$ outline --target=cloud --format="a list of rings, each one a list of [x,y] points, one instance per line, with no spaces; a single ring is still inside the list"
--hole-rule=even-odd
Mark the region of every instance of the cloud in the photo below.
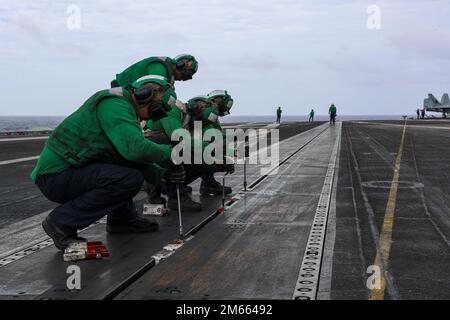
[[[394,35],[389,38],[391,45],[398,50],[402,57],[407,58],[414,58],[418,60],[423,59],[437,59],[450,61],[450,43],[448,39],[450,39],[450,32],[446,30],[431,28],[424,26],[420,28],[409,30],[400,34]]]
[[[21,32],[26,34],[30,38],[37,44],[46,49],[51,51],[55,50],[60,53],[69,56],[85,56],[89,54],[90,50],[88,46],[79,43],[75,43],[67,41],[63,39],[57,39],[58,37],[54,35],[44,31],[41,27],[42,23],[37,23],[35,18],[28,14],[20,13],[12,18],[12,24],[16,26]]]
[[[23,74],[32,70],[36,85],[33,97],[22,97],[5,102],[11,106],[11,110],[21,110],[26,113],[37,113],[29,106],[42,105],[39,109],[42,114],[68,114],[93,92],[108,85],[113,76],[136,61],[152,55],[173,56],[182,52],[192,53],[200,60],[200,68],[193,80],[177,84],[177,93],[183,99],[218,88],[229,89],[235,98],[234,114],[273,114],[273,107],[281,103],[287,114],[305,114],[310,106],[328,105],[330,101],[346,102],[343,113],[393,112],[388,107],[392,101],[393,91],[401,93],[396,101],[397,107],[415,105],[409,92],[416,91],[418,96],[443,86],[443,69],[448,69],[450,58],[449,29],[450,4],[443,0],[416,1],[396,0],[378,0],[382,15],[382,30],[372,32],[366,28],[367,6],[375,3],[371,0],[201,0],[190,2],[178,0],[125,2],[121,0],[63,0],[59,1],[45,0],[0,1],[0,54],[2,74],[6,75],[2,83],[12,93],[18,93],[24,81]],[[67,8],[72,3],[81,8],[81,29],[71,31],[66,28]],[[53,101],[49,101],[45,84],[56,78],[66,78],[70,78],[62,84]],[[366,100],[367,96],[376,97],[376,101]],[[431,72],[434,77],[423,76]]]
[[[22,31],[24,32],[34,40],[38,43],[43,46],[48,46],[48,40],[37,23],[34,21],[32,17],[23,14],[19,14],[13,19],[13,23]]]

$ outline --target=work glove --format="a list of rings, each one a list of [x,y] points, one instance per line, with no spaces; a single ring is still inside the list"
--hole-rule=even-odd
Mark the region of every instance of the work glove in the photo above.
[[[174,166],[169,168],[165,173],[162,179],[162,181],[166,183],[179,184],[184,184],[186,176],[186,173],[183,167],[184,166],[179,165],[178,166]]]

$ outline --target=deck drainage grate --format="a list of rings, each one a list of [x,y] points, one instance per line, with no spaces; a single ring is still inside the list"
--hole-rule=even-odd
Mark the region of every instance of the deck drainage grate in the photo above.
[[[337,135],[331,155],[325,179],[310,232],[307,244],[292,299],[297,300],[315,300],[319,283],[320,270],[326,230],[330,202],[334,177],[340,135]],[[310,260],[317,260],[317,262],[313,262]]]

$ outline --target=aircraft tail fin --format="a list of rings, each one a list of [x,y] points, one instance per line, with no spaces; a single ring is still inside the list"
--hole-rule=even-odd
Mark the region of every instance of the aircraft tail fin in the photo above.
[[[448,93],[444,93],[441,100],[441,104],[444,105],[450,105],[450,99]]]
[[[430,107],[437,106],[441,105],[439,101],[435,98],[433,94],[429,93],[428,95],[428,99],[427,99]]]

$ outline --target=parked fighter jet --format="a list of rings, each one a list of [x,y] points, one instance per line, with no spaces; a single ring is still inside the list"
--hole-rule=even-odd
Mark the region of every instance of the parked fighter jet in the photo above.
[[[443,117],[447,118],[447,114],[450,110],[450,99],[448,93],[444,93],[442,97],[441,102],[440,102],[435,98],[433,94],[428,94],[428,98],[424,99],[424,107],[427,111],[438,112],[442,112],[443,116]]]

